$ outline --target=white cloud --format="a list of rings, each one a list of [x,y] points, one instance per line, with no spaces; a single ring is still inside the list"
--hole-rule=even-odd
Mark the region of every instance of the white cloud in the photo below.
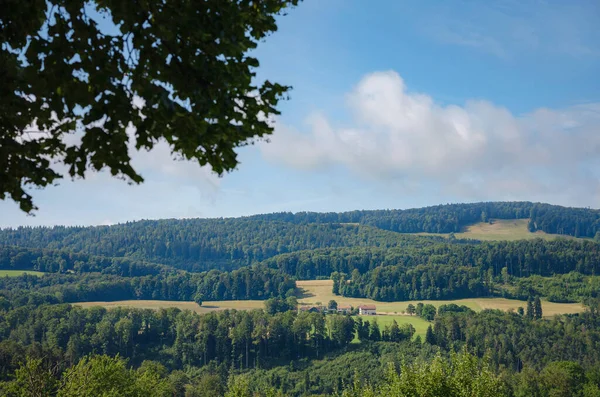
[[[462,106],[440,106],[428,95],[408,91],[402,78],[394,71],[372,73],[364,77],[347,97],[347,104],[354,117],[349,126],[336,126],[323,114],[312,115],[308,120],[309,132],[300,132],[278,122],[270,143],[261,145],[261,151],[266,158],[300,169],[322,169],[341,165],[368,180],[377,180],[385,182],[400,181],[407,185],[433,184],[448,194],[469,199],[489,199],[512,198],[534,199],[540,197],[548,201],[560,196],[560,202],[581,203],[576,196],[587,195],[586,202],[590,202],[590,195],[599,195],[600,156],[600,104],[587,104],[558,110],[538,109],[528,114],[517,116],[504,108],[483,100],[469,100]]]

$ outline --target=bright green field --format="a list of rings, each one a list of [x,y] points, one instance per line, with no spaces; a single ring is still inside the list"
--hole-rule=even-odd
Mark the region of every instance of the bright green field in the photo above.
[[[553,240],[557,238],[574,238],[569,236],[550,234],[540,231],[533,233],[528,230],[527,226],[529,221],[528,219],[507,220],[499,220],[493,219],[491,224],[482,222],[467,227],[464,232],[454,234],[457,239],[472,239],[488,241],[495,241],[502,240],[509,241],[540,238],[547,240]],[[418,235],[431,236],[442,236],[446,237],[450,234],[418,233]]]
[[[378,315],[376,316],[359,316],[364,320],[362,321],[368,320],[372,324],[376,320],[382,332],[385,326],[391,324],[395,320],[400,327],[404,324],[412,324],[416,331],[414,337],[419,336],[424,339],[428,327],[431,323],[415,315],[411,316],[407,315]]]
[[[32,275],[41,276],[45,274],[42,272],[35,271],[17,270],[0,270],[0,277],[4,277],[6,276],[11,277],[15,277],[20,276],[24,274],[28,274]]]

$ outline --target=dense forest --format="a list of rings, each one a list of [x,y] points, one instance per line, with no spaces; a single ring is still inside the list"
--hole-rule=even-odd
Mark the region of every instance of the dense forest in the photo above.
[[[199,271],[215,269],[228,270],[258,262],[282,253],[331,247],[348,247],[367,246],[390,247],[412,244],[415,238],[367,226],[332,224],[298,224],[276,221],[253,220],[246,218],[232,219],[206,219],[143,221],[102,227],[85,227],[22,228],[0,230],[0,245],[54,250],[91,255],[95,257],[127,258],[171,265],[180,269]]]
[[[405,210],[356,211],[340,213],[278,213],[239,218],[141,221],[109,226],[87,227],[27,227],[0,230],[0,244],[33,248],[60,249],[97,256],[116,257],[128,257],[162,263],[169,263],[188,270],[208,270],[213,266],[232,267],[252,264],[283,253],[321,248],[367,246],[394,247],[411,240],[388,231],[406,233],[428,232],[433,233],[449,233],[461,231],[465,226],[494,219],[529,219],[530,231],[540,230],[548,233],[593,238],[600,229],[600,210],[573,208],[527,202],[489,202],[491,203],[454,204]]]
[[[203,219],[143,221],[100,227],[17,228],[0,230],[0,270],[29,270],[43,272],[43,276],[28,274],[0,278],[0,395],[62,396],[95,395],[150,396],[390,396],[600,396],[600,244],[594,239],[559,238],[554,240],[482,241],[404,234],[416,232],[455,232],[470,224],[495,219],[530,219],[529,229],[576,236],[595,237],[596,211],[522,202],[445,205],[405,211],[358,211],[343,213],[282,213],[232,219]],[[413,325],[355,316],[297,311],[296,280],[332,279],[334,295],[383,301],[415,300],[408,313],[430,323],[427,334],[416,336]],[[177,309],[156,310],[85,308],[69,304],[80,302],[134,300],[206,301],[263,299],[265,310],[212,312],[203,315]],[[518,313],[485,310],[477,313],[467,307],[450,304],[437,307],[417,301],[468,298],[501,297],[529,300]],[[555,302],[580,302],[586,305],[585,313],[542,318],[540,298]],[[485,386],[485,393],[463,394]]]
[[[577,237],[594,237],[600,229],[600,211],[591,209],[565,207],[541,203],[521,202],[482,202],[478,203],[440,205],[415,209],[399,210],[354,211],[339,213],[312,213],[308,212],[294,213],[281,213],[255,216],[254,219],[269,220],[279,220],[297,224],[320,223],[355,223],[373,226],[381,229],[404,233],[416,233],[420,232],[437,233],[446,233],[459,232],[466,226],[479,222],[486,222],[492,219],[530,219],[529,227],[531,231],[541,230],[548,233],[569,235]]]
[[[294,310],[271,313],[262,310],[217,312],[201,315],[176,309],[149,310],[123,309],[106,310],[101,308],[83,309],[66,305],[9,307],[0,309],[0,389],[8,396],[24,395],[12,392],[32,381],[44,392],[30,395],[89,395],[102,384],[136,395],[169,396],[261,396],[284,395],[297,396],[333,394],[360,396],[370,390],[378,395],[407,395],[383,393],[386,387],[418,387],[414,381],[426,382],[432,368],[447,368],[428,381],[453,390],[467,375],[470,389],[479,381],[491,388],[475,394],[418,394],[414,392],[408,395],[549,396],[597,396],[600,390],[600,307],[597,301],[589,303],[589,310],[581,315],[562,316],[549,320],[531,318],[525,315],[488,310],[478,313],[454,305],[437,313],[424,339],[412,337],[414,330],[409,326],[388,325],[379,328],[376,320],[356,320],[351,316],[298,313]],[[94,380],[91,384],[71,379],[68,374],[79,371]],[[122,379],[123,385],[107,383],[107,379]],[[234,394],[243,384],[246,394]],[[89,390],[84,394],[74,394],[73,390]]]

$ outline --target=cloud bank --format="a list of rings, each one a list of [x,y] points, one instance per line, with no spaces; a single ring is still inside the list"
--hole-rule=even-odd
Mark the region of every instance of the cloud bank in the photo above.
[[[426,94],[410,92],[400,75],[392,71],[373,73],[365,76],[347,96],[347,104],[353,118],[348,124],[333,123],[324,114],[313,114],[308,120],[308,131],[300,132],[278,122],[270,143],[261,145],[261,151],[267,159],[296,168],[318,170],[341,166],[368,180],[404,182],[407,186],[436,186],[442,193],[470,199],[527,198],[564,198],[568,194],[570,202],[577,203],[576,195],[596,196],[600,193],[600,104],[586,104],[563,109],[538,109],[525,115],[515,115],[505,108],[483,100],[470,100],[461,106],[441,106]]]

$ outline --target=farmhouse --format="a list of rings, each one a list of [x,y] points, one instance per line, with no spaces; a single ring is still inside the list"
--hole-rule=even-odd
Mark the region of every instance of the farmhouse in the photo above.
[[[352,309],[352,307],[348,305],[338,305],[337,309],[337,313],[342,314],[347,314],[351,313]]]
[[[376,306],[374,305],[362,305],[358,307],[360,316],[361,315],[376,315]]]

